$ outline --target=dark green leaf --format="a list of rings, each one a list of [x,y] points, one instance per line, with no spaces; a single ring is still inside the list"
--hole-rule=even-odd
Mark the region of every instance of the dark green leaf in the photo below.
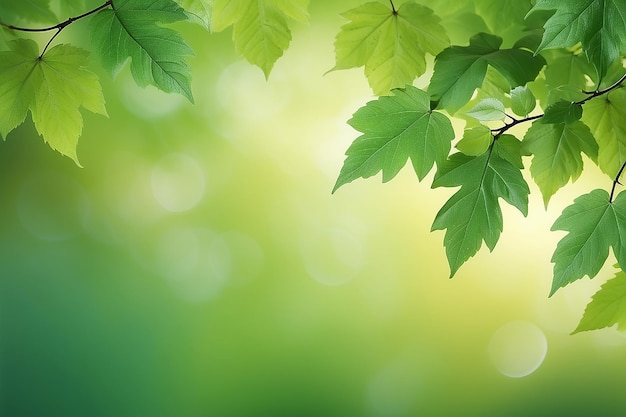
[[[502,158],[498,149],[501,145],[496,140],[493,150],[476,157],[472,157],[459,153],[451,155],[450,160],[439,169],[433,183],[433,187],[461,187],[445,204],[438,213],[432,225],[432,230],[446,230],[444,243],[452,277],[456,273],[460,266],[476,253],[484,241],[489,249],[493,250],[503,229],[502,212],[498,201],[500,197],[527,215],[529,189],[519,169],[506,159]]]
[[[433,76],[428,90],[434,100],[439,102],[439,106],[453,113],[469,101],[475,89],[482,85],[489,64],[508,79],[511,88],[522,85],[535,79],[545,62],[540,56],[535,56],[529,51],[518,49],[499,49],[503,40],[498,36],[482,33],[471,37],[469,47],[453,46],[444,50],[437,56]]]
[[[567,235],[560,240],[552,257],[554,277],[551,292],[552,296],[558,289],[587,275],[591,278],[595,277],[607,259],[609,248],[612,247],[619,264],[626,264],[626,193],[621,193],[611,204],[607,191],[596,189],[590,193],[578,197],[573,204],[567,207],[553,225],[551,230],[559,230],[568,231]]]
[[[173,92],[181,94],[193,101],[190,83],[192,71],[184,58],[194,54],[178,32],[158,25],[187,19],[184,10],[171,0],[115,0],[115,9],[104,9],[97,13],[91,20],[92,39],[95,49],[101,58],[102,66],[115,75],[127,61],[131,59],[130,69],[135,81],[141,86],[153,85],[165,92]]]
[[[562,100],[550,105],[546,108],[544,116],[540,119],[541,123],[548,124],[571,123],[581,119],[583,111],[582,105],[575,102],[570,102]]]

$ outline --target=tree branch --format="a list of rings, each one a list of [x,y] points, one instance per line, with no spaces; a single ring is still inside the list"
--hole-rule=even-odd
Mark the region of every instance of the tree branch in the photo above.
[[[616,89],[622,85],[626,80],[626,73],[620,79],[610,86],[604,89],[591,92],[583,91],[583,93],[588,95],[588,97],[573,103],[575,104],[582,105],[594,98],[604,95]],[[512,119],[512,121],[499,128],[495,129],[491,129],[492,135],[493,133],[495,139],[497,139],[503,134],[513,127],[521,123],[532,121],[539,119],[545,115],[543,114],[539,115],[531,116],[521,119],[514,119],[513,117],[507,116]],[[622,168],[621,173],[624,168]]]
[[[617,184],[623,185],[619,182],[619,179],[623,173],[625,168],[626,168],[626,162],[624,162],[621,167],[613,181],[613,183],[610,195],[609,202],[612,203],[613,201],[616,188]]]
[[[49,40],[43,49],[39,57],[40,58],[42,57],[51,43],[59,34],[63,29],[76,21],[89,16],[103,9],[113,5],[113,0],[107,0],[106,2],[97,7],[78,16],[71,17],[64,21],[52,26],[41,28],[29,28],[11,25],[0,21],[0,26],[4,27],[11,30],[26,32],[45,32],[55,30],[57,31]]]

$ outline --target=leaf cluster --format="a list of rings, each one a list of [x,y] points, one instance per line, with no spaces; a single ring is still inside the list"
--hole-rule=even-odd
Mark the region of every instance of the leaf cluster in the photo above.
[[[626,265],[626,196],[618,192],[626,161],[626,67],[626,3],[622,0],[440,0],[433,2],[414,0],[367,0],[342,14],[346,21],[338,30],[335,41],[335,64],[329,72],[363,67],[364,74],[376,98],[357,110],[348,122],[359,134],[348,150],[333,191],[352,181],[382,173],[383,183],[395,177],[409,160],[419,182],[432,177],[432,188],[452,188],[451,196],[435,216],[431,230],[441,230],[452,277],[484,244],[493,251],[505,226],[501,204],[510,204],[526,216],[531,189],[524,174],[526,167],[547,206],[559,189],[581,177],[585,164],[595,164],[608,178],[605,186],[578,197],[557,219],[552,229],[566,232],[551,257],[554,264],[551,293],[585,276],[596,277],[611,251],[619,265]],[[83,128],[82,108],[106,116],[104,95],[88,56],[92,54],[112,77],[127,65],[138,86],[154,86],[164,92],[180,94],[193,102],[190,60],[194,52],[174,23],[185,21],[201,24],[209,33],[230,30],[235,49],[267,76],[292,42],[292,25],[309,21],[309,0],[70,0],[62,2],[9,0],[0,3],[0,137],[5,138],[30,115],[37,131],[51,147],[79,163],[76,147]],[[622,271],[595,295],[576,331],[614,325],[626,326],[623,300],[626,293]],[[92,43],[89,51],[59,41],[61,33],[78,20],[87,20]],[[39,44],[29,36],[37,31],[51,34],[46,44]]]

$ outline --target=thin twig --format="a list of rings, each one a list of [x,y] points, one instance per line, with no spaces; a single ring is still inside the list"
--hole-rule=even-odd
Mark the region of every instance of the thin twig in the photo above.
[[[614,198],[614,195],[617,184],[621,184],[619,181],[619,179],[623,173],[625,168],[626,168],[626,162],[623,163],[621,167],[616,176],[613,182],[612,188],[609,200],[610,203],[612,203]]]

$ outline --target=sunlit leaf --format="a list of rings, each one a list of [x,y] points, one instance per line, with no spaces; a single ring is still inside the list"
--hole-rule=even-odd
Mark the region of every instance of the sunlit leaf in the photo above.
[[[83,107],[95,113],[106,114],[101,88],[97,76],[85,69],[88,53],[78,48],[63,44],[53,47],[40,58],[36,43],[31,40],[17,40],[10,43],[11,51],[0,52],[0,76],[3,81],[0,85],[0,96],[4,98],[0,103],[0,133],[4,138],[12,130],[24,121],[29,109],[36,128],[50,147],[71,158],[78,164],[76,149],[78,139],[82,132],[83,120],[79,109]]]
[[[238,53],[242,54],[248,61],[262,69],[266,77],[268,77],[274,65],[288,47],[291,41],[291,33],[287,20],[306,21],[308,17],[308,0],[216,0],[212,12],[212,29],[217,32],[233,26],[233,40]]]
[[[379,95],[386,94],[393,88],[404,87],[426,71],[426,53],[436,55],[449,44],[445,29],[439,24],[439,18],[434,15],[431,9],[411,2],[406,2],[394,13],[390,7],[381,3],[366,3],[343,14],[350,22],[343,26],[335,41],[336,64],[333,70],[347,69],[364,66],[366,76],[375,94]]]
[[[587,306],[583,316],[573,333],[604,328],[614,326],[616,323],[618,330],[622,331],[626,330],[626,274],[621,270],[616,272],[615,277],[609,280],[602,285],[601,289],[594,294],[591,301]]]

